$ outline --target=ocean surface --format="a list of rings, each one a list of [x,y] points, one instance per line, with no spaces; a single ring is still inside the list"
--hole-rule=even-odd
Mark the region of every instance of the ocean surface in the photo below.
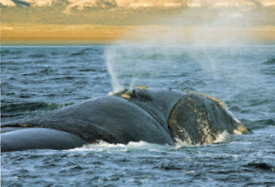
[[[159,145],[142,142],[131,142],[127,145],[117,145],[101,142],[96,145],[86,145],[80,148],[59,151],[53,150],[32,150],[16,152],[1,153],[1,186],[84,186],[234,186],[275,186],[275,45],[246,45],[219,47],[166,46],[146,46],[94,45],[72,46],[1,46],[1,123],[6,124],[27,117],[38,115],[85,100],[105,96],[110,92],[124,88],[129,88],[141,85],[145,85],[152,88],[169,88],[196,91],[216,97],[225,102],[228,108],[243,124],[252,129],[253,133],[245,135],[237,135],[221,134],[219,143],[208,145],[188,145],[179,143],[175,146]]]

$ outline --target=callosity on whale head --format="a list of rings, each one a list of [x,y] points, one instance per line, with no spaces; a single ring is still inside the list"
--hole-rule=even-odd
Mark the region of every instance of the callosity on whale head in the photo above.
[[[219,136],[221,134],[225,131],[231,134],[247,134],[250,130],[243,125],[233,116],[229,112],[225,104],[216,98],[203,94],[199,93],[195,93],[189,92],[190,93],[180,99],[171,112],[168,124],[172,133],[173,133],[175,139],[185,142],[189,144],[210,144],[215,142]]]
[[[56,110],[29,120],[23,120],[16,123],[3,125],[1,137],[2,151],[13,151],[31,149],[67,149],[81,146],[87,143],[95,143],[101,140],[111,143],[121,143],[126,144],[132,141],[145,141],[151,143],[175,145],[175,141],[179,140],[193,144],[207,144],[215,142],[219,134],[225,131],[234,134],[243,134],[249,131],[246,127],[239,123],[233,116],[228,113],[224,104],[216,98],[198,93],[189,92],[166,89],[149,89],[146,87],[139,87],[129,90],[122,90],[104,97],[90,100]]]

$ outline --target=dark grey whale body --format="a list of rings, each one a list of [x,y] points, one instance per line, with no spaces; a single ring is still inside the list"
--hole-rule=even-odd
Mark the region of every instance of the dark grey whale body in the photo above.
[[[164,89],[148,89],[144,87],[140,87],[130,90],[123,90],[108,96],[82,102],[78,104],[69,106],[29,120],[21,121],[17,123],[3,125],[1,129],[1,148],[3,152],[24,150],[31,149],[68,149],[82,146],[87,143],[96,143],[101,140],[111,143],[119,143],[126,144],[131,141],[136,142],[141,140],[150,143],[174,145],[176,140],[184,141],[193,144],[199,144],[212,143],[217,139],[218,135],[224,131],[235,134],[243,134],[249,131],[232,116],[227,112],[224,104],[215,98],[201,94],[188,92]]]

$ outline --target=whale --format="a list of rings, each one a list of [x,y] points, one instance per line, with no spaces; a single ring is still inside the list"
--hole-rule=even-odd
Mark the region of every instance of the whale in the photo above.
[[[48,149],[63,150],[76,148],[88,144],[94,144],[103,141],[114,144],[127,144],[130,142],[135,142],[144,141],[150,143],[174,146],[178,142],[185,142],[192,145],[215,143],[221,133],[226,132],[233,134],[245,134],[251,131],[246,127],[236,118],[228,110],[225,104],[217,98],[197,92],[160,88],[148,88],[145,86],[141,86],[131,89],[124,89],[117,92],[111,93],[106,96],[88,100],[43,114],[30,118],[22,119],[13,123],[3,124],[1,127],[1,152],[19,151],[35,149]]]

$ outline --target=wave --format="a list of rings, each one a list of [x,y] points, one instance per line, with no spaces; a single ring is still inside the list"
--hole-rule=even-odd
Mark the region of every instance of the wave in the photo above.
[[[26,102],[28,103],[13,104],[9,104],[1,106],[1,111],[4,112],[24,111],[28,111],[45,110],[52,110],[60,108],[71,105],[74,103],[70,102],[63,104],[50,103],[42,102]]]
[[[78,52],[75,52],[70,55],[70,56],[74,56],[85,55],[87,51],[91,50],[87,48],[88,49],[84,49]]]
[[[262,63],[265,67],[260,71],[266,75],[269,75],[274,76],[275,74],[275,57],[274,57],[272,58],[271,58],[268,60]]]
[[[6,123],[5,122],[5,121],[9,122],[13,120],[14,119],[18,119],[31,115],[31,116],[39,114],[68,106],[73,104],[74,103],[70,102],[62,104],[51,103],[41,102],[25,102],[27,103],[11,104],[1,105],[1,116],[2,124]]]
[[[275,57],[273,58],[272,58],[262,63],[262,64],[269,65],[275,65]]]
[[[93,56],[102,54],[104,51],[103,49],[91,48],[85,48],[83,49],[82,49],[79,51],[74,52],[70,54],[71,57],[76,56],[88,55]]]
[[[249,127],[250,129],[254,131],[255,130],[264,128],[270,126],[274,126],[275,128],[275,119],[269,118],[265,119],[262,119],[253,121],[248,119],[240,119],[240,120],[244,125]]]
[[[44,54],[40,53],[37,53],[29,55],[29,58],[48,58],[48,56]]]
[[[246,167],[250,167],[258,169],[261,169],[267,171],[275,172],[275,166],[273,166],[267,163],[263,162],[251,162],[243,166]]]

